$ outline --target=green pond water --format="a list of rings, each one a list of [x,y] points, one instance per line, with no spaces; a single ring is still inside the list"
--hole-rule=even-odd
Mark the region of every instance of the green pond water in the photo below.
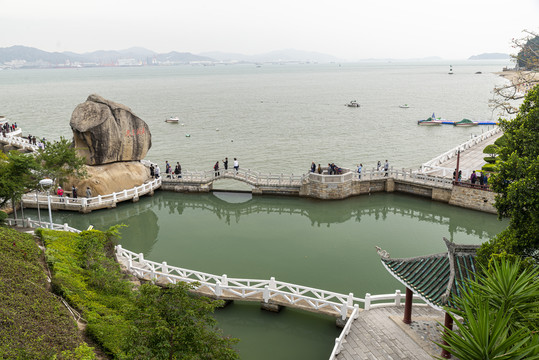
[[[253,197],[248,193],[183,194],[157,191],[153,197],[142,197],[138,203],[120,203],[116,209],[96,211],[89,214],[53,212],[53,222],[68,223],[75,228],[84,229],[91,225],[98,229],[105,229],[112,225],[122,223],[129,227],[122,229],[121,245],[131,251],[144,253],[145,258],[159,262],[165,261],[170,265],[231,277],[259,279],[268,279],[273,276],[278,280],[363,297],[367,292],[373,294],[391,293],[398,289],[405,290],[383,267],[374,247],[379,246],[390,253],[392,257],[410,257],[447,251],[441,237],[463,244],[481,244],[505,228],[506,222],[497,220],[496,216],[446,205],[421,198],[397,194],[376,194],[335,201],[323,201],[292,197]],[[238,348],[243,359],[327,359],[340,330],[336,328],[334,318],[287,308],[278,314],[262,311],[257,303],[237,302],[216,312],[216,316],[225,334],[241,339]],[[37,219],[36,210],[26,210],[24,214]],[[42,219],[48,219],[47,211],[41,211]]]

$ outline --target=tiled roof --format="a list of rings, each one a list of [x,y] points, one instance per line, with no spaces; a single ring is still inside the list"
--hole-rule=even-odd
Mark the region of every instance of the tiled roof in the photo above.
[[[448,249],[447,253],[443,253],[404,259],[391,258],[387,252],[377,248],[380,255],[382,263],[391,274],[407,287],[433,307],[441,310],[443,306],[447,306],[452,307],[453,299],[460,296],[461,291],[460,287],[464,280],[469,279],[475,279],[476,266],[475,265],[475,254],[480,245],[457,245],[444,238],[444,240]]]

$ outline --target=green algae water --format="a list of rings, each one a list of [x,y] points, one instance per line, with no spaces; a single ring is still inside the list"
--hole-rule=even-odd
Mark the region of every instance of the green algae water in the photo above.
[[[85,229],[90,225],[102,230],[119,223],[128,225],[122,232],[121,246],[132,251],[144,253],[145,258],[158,262],[166,261],[169,265],[232,277],[259,279],[268,279],[273,276],[278,280],[363,297],[367,292],[372,294],[391,293],[398,289],[405,290],[383,267],[374,247],[379,246],[395,257],[410,257],[447,251],[441,237],[463,244],[480,244],[501,231],[507,224],[492,215],[450,206],[421,198],[397,194],[381,194],[367,195],[336,201],[324,201],[292,197],[254,196],[248,193],[236,193],[182,194],[158,191],[153,197],[142,197],[138,203],[120,203],[116,209],[97,211],[83,215],[77,213],[55,212],[52,219],[56,223],[67,223],[76,228]],[[327,359],[340,330],[336,328],[334,318],[287,308],[278,314],[263,312],[257,303],[237,302],[224,309],[217,310],[216,316],[225,334],[242,339],[238,346],[243,359]],[[36,210],[26,210],[25,214],[35,219],[37,214]],[[41,211],[42,219],[48,219],[47,211]]]

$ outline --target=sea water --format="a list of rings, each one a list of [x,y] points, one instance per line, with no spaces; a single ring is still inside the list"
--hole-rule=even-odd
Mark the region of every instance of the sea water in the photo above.
[[[263,172],[304,173],[312,161],[319,163],[334,162],[341,166],[353,167],[360,162],[369,168],[386,159],[395,167],[414,167],[476,135],[487,128],[419,127],[416,122],[434,113],[448,119],[495,120],[488,104],[493,86],[504,81],[492,73],[505,65],[499,63],[453,62],[454,75],[447,75],[448,63],[407,63],[264,65],[259,68],[248,65],[204,67],[165,67],[23,70],[0,72],[0,113],[17,122],[24,132],[53,139],[71,136],[69,121],[73,109],[92,92],[128,106],[150,125],[153,144],[147,158],[163,165],[165,160],[181,162],[183,169],[198,170],[210,169],[218,159],[238,157],[240,166]],[[201,195],[158,192],[152,197],[142,197],[138,203],[122,203],[115,209],[96,211],[89,214],[53,212],[53,221],[84,229],[91,224],[100,230],[119,223],[127,224],[120,243],[126,248],[143,254],[149,259],[195,270],[234,277],[267,279],[272,276],[279,280],[362,297],[367,293],[391,293],[404,288],[385,271],[374,248],[378,245],[395,257],[419,256],[446,251],[442,236],[458,243],[478,244],[492,237],[507,225],[495,216],[399,194],[374,194],[338,201],[326,201],[285,197],[253,197],[249,194],[214,193]],[[242,339],[238,346],[242,359],[327,359],[339,332],[332,318],[288,308],[278,314],[261,311],[258,304],[237,302],[215,314],[226,334]],[[178,125],[165,123],[164,119],[170,116],[181,117]],[[350,109],[344,105],[356,99],[362,107]],[[25,210],[25,216],[37,218],[36,210]],[[411,108],[399,108],[406,102]]]

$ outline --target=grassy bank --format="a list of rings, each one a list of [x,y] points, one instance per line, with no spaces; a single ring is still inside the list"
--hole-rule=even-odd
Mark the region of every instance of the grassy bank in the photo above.
[[[27,234],[23,234],[11,229],[0,227],[0,358],[11,359],[88,359],[94,358],[93,351],[86,346],[77,328],[77,324],[65,306],[49,291],[50,287],[43,264],[42,252],[37,245],[33,236]]]

